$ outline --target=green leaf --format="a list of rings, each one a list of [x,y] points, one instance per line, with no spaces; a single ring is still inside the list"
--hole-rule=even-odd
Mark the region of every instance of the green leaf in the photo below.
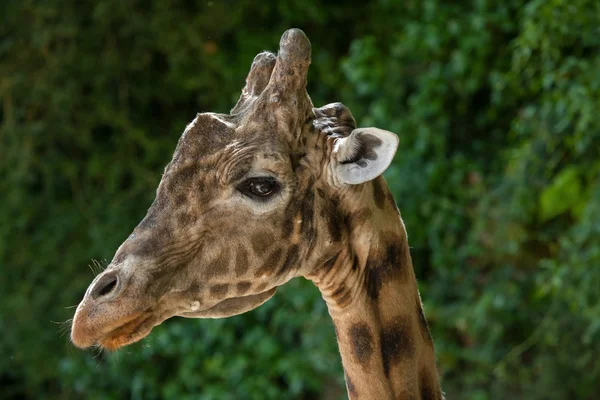
[[[539,217],[542,222],[546,221],[566,212],[576,209],[582,203],[582,190],[581,175],[577,167],[567,167],[560,172],[554,179],[550,185],[541,193],[539,203],[540,209],[540,213]]]

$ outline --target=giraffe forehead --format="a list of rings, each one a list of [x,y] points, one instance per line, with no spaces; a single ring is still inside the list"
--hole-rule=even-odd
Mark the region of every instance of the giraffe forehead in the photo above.
[[[272,109],[260,109],[244,116],[208,113],[198,114],[196,118],[187,126],[180,139],[174,154],[172,164],[189,164],[194,162],[212,166],[224,158],[226,159],[246,156],[253,153],[259,153],[270,159],[280,158],[286,158],[286,154],[290,152],[289,138],[288,131],[292,128],[300,129],[300,125],[292,127],[282,119],[280,113]]]
[[[234,139],[237,125],[234,119],[227,115],[222,115],[210,113],[198,114],[194,120],[188,124],[179,141],[173,157],[173,162],[177,163],[179,162],[186,163],[215,153],[227,147]]]

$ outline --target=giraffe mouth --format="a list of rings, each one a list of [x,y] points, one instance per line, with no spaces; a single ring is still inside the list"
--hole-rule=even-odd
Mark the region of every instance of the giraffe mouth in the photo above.
[[[175,315],[166,316],[162,315],[158,317],[154,316],[150,310],[134,315],[134,316],[110,331],[97,341],[98,346],[107,350],[113,351],[125,346],[136,342],[149,335],[154,327],[170,317]],[[261,305],[273,296],[276,292],[276,288],[257,294],[226,299],[206,309],[193,312],[183,312],[176,315],[188,318],[221,318],[240,314],[253,309]]]
[[[107,350],[112,351],[124,346],[138,341],[147,336],[156,324],[154,322],[155,320],[151,313],[143,313],[133,318],[106,334],[103,338],[98,341],[99,346]]]

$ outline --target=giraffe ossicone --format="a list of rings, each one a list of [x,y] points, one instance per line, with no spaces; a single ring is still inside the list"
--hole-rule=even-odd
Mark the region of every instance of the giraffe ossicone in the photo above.
[[[381,175],[393,159],[399,141],[394,133],[375,128],[358,128],[350,111],[341,102],[314,108],[305,88],[310,60],[310,43],[303,32],[293,28],[282,35],[278,53],[262,52],[255,57],[237,105],[227,114],[201,113],[187,126],[162,177],[153,202],[144,218],[116,252],[108,268],[93,280],[78,307],[72,324],[71,341],[80,348],[98,346],[113,350],[147,337],[153,327],[174,316],[193,318],[223,318],[252,310],[272,298],[278,286],[301,275],[313,281],[321,292],[334,323],[350,398],[379,399],[405,398],[442,399],[432,341],[422,308],[403,224],[394,199]]]

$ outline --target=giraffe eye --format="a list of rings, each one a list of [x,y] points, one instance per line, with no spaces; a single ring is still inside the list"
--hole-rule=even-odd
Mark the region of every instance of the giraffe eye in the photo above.
[[[265,200],[280,191],[280,184],[274,178],[270,177],[257,177],[255,178],[251,178],[242,183],[238,188],[242,193],[252,198],[259,200]]]

